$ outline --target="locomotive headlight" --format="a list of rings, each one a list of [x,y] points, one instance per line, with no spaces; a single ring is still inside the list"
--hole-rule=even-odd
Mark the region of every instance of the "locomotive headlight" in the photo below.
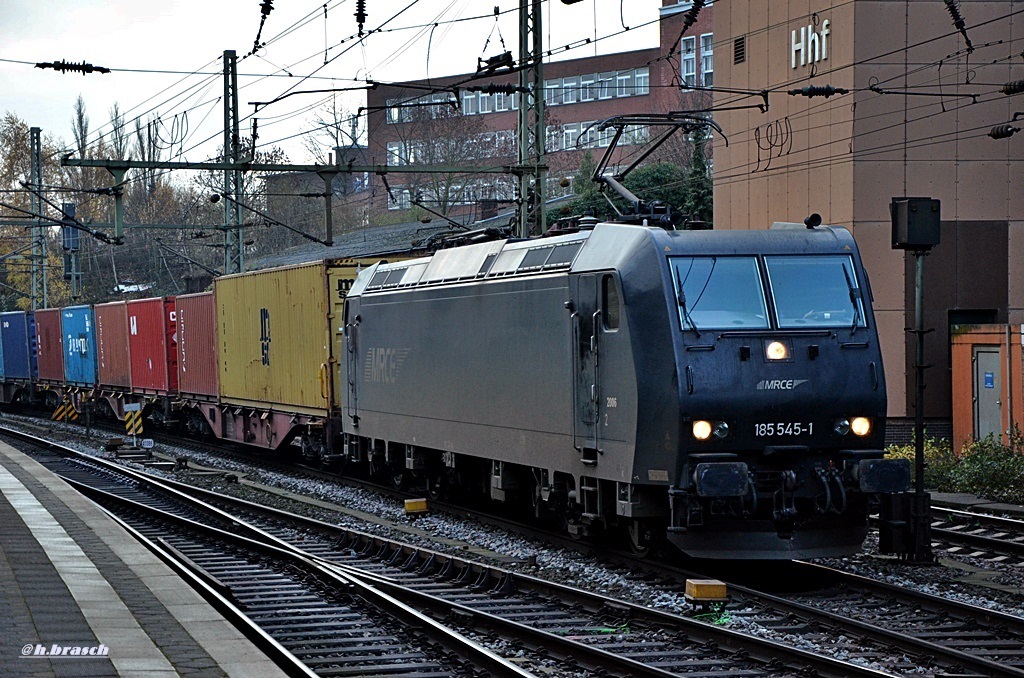
[[[835,433],[841,436],[845,436],[849,433],[851,424],[849,419],[842,419],[836,421],[834,425],[834,429]]]
[[[781,341],[771,341],[765,345],[765,352],[766,358],[770,361],[781,361],[788,360],[790,356],[790,353],[787,345]]]
[[[719,421],[714,423],[713,429],[713,433],[716,438],[722,439],[726,437],[729,433],[729,427],[727,423],[723,421]]]
[[[851,429],[856,436],[865,436],[869,434],[871,430],[871,423],[869,419],[864,417],[855,417],[850,423],[850,431]]]
[[[693,422],[692,431],[694,437],[698,440],[706,440],[711,436],[713,428],[711,422],[704,420],[698,420]]]

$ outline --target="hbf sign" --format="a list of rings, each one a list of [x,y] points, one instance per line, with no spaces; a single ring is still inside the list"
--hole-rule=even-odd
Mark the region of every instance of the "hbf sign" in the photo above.
[[[811,24],[791,32],[791,68],[795,69],[798,65],[797,59],[799,54],[799,65],[804,66],[809,63],[813,64],[828,58],[828,37],[830,33],[830,21],[826,19],[821,22],[820,31],[815,31],[815,26]]]

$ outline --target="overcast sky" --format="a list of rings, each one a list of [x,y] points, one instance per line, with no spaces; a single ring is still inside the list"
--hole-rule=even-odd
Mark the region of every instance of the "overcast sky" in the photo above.
[[[240,113],[243,118],[253,113],[251,101],[270,101],[289,91],[352,86],[353,77],[392,81],[473,72],[479,58],[501,53],[501,41],[517,57],[517,0],[367,0],[366,32],[384,25],[384,32],[356,41],[356,0],[328,0],[325,20],[323,0],[275,0],[260,37],[269,44],[248,59],[260,24],[260,0],[0,0],[0,111],[11,113],[71,146],[74,103],[80,94],[85,100],[92,138],[109,130],[110,108],[116,101],[129,118],[159,114],[166,139],[182,138],[185,158],[198,161],[217,152],[223,128],[221,58],[224,50],[235,50],[239,57]],[[567,7],[558,0],[544,0],[545,45],[555,48],[597,36],[599,41],[554,57],[562,59],[657,46],[658,0],[586,0]],[[310,161],[296,136],[311,127],[312,112],[327,95],[299,94],[269,106],[258,113],[260,143],[279,142],[294,163]],[[84,75],[34,68],[34,63],[62,61],[109,67],[113,73]],[[365,99],[348,97],[345,107],[353,111]],[[445,24],[454,19],[484,15],[483,19]],[[496,5],[503,13],[498,23],[491,15]],[[602,38],[622,31],[623,23],[632,29],[614,38]]]

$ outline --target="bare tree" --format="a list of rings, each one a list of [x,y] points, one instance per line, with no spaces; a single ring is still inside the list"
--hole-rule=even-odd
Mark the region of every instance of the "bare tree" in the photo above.
[[[85,158],[89,140],[88,141],[89,130],[89,119],[86,113],[84,98],[79,94],[74,106],[74,116],[72,120],[72,127],[79,158]]]
[[[412,108],[409,113],[410,121],[393,126],[400,137],[396,158],[394,152],[387,162],[393,165],[411,164],[455,167],[477,165],[483,166],[511,164],[515,156],[515,137],[512,131],[489,131],[479,116],[466,116],[458,109],[444,104]],[[449,171],[444,173],[410,174],[403,187],[397,187],[393,190],[407,190],[411,200],[418,201],[442,215],[449,215],[456,207],[475,203],[482,198],[499,196],[511,190],[512,181],[506,177],[468,172]],[[393,174],[401,174],[401,167],[395,166]]]
[[[161,160],[161,150],[156,129],[157,121],[154,117],[144,124],[140,118],[135,118],[133,154],[134,158],[139,160],[153,162]],[[143,168],[138,171],[147,192],[152,196],[156,194],[161,175],[157,170]]]
[[[313,118],[311,128],[303,140],[303,146],[317,164],[328,164],[328,155],[338,147],[357,147],[361,145],[366,131],[360,127],[361,116],[352,114],[339,104],[336,97],[332,97],[331,101],[318,110]]]
[[[124,160],[128,154],[130,142],[130,136],[124,114],[120,112],[119,105],[116,101],[110,109],[111,140],[110,147],[113,159]]]

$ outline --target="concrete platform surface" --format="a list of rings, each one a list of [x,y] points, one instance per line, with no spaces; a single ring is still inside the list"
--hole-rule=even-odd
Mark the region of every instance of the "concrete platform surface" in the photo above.
[[[988,500],[970,494],[930,492],[933,505],[941,504],[964,510],[974,510],[992,513],[1001,513],[1019,519],[1024,519],[1024,507],[1019,505],[996,502]]]
[[[57,676],[214,676],[267,677],[284,675],[268,658],[150,551],[141,545],[99,508],[31,458],[0,441],[0,629],[0,675]]]

